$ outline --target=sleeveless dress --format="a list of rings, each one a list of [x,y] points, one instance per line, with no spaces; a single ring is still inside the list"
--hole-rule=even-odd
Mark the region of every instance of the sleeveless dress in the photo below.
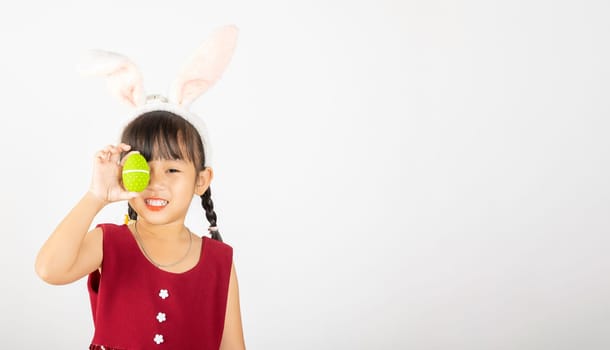
[[[229,245],[203,236],[199,262],[194,268],[182,273],[172,273],[160,269],[148,261],[141,251],[134,237],[126,225],[100,224],[103,231],[103,259],[101,272],[95,271],[88,276],[87,282],[95,330],[90,349],[127,349],[131,350],[152,349],[192,350],[219,349],[223,331],[233,250]]]

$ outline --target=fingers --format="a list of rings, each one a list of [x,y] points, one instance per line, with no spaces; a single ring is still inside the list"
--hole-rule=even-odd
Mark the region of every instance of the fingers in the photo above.
[[[110,146],[109,153],[110,151],[110,156],[109,160],[118,164],[119,164],[120,160],[120,156],[122,152],[127,152],[130,148],[131,147],[123,143],[120,144],[116,146]]]
[[[121,143],[115,146],[113,145],[108,145],[103,149],[97,152],[95,158],[101,161],[112,162],[119,163],[120,156],[122,152],[126,152],[130,150],[131,146],[124,143]]]
[[[122,150],[123,151],[129,151],[131,148],[131,146],[127,144],[123,143],[121,143],[116,147],[120,147]]]
[[[95,156],[95,158],[101,161],[108,161],[110,157],[111,153],[109,148],[113,146],[107,146],[102,150],[98,151]]]

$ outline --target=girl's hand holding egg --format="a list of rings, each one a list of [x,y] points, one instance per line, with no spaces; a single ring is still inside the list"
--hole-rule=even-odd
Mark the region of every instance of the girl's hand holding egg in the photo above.
[[[132,148],[128,145],[122,143],[117,146],[110,145],[97,153],[95,159],[92,180],[90,187],[89,192],[106,204],[121,200],[127,200],[136,197],[138,193],[125,191],[120,182],[121,171],[120,156],[122,152],[127,152]],[[134,154],[140,154],[136,152],[133,152],[124,157],[127,158]]]

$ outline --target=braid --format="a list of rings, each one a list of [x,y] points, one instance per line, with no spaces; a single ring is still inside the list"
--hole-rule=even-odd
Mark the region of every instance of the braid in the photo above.
[[[128,215],[130,220],[137,220],[137,215],[136,211],[132,208],[130,204],[128,204]]]
[[[214,206],[213,202],[211,198],[211,187],[208,187],[204,194],[201,196],[201,200],[202,206],[205,210],[206,214],[206,217],[210,224],[210,227],[217,227],[217,218],[216,214],[214,210]],[[219,231],[217,230],[210,230],[211,234],[211,238],[222,242],[223,241]]]

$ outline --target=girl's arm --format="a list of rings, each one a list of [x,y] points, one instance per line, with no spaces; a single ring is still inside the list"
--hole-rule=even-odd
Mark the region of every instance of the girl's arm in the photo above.
[[[117,146],[109,146],[96,154],[92,182],[89,190],[61,222],[43,245],[38,254],[35,265],[36,272],[43,280],[51,284],[66,284],[77,280],[99,267],[102,260],[102,231],[99,227],[87,233],[95,217],[106,204],[119,200],[132,198],[135,194],[123,191],[118,180],[120,170],[119,159],[121,152],[131,149],[128,145],[121,144]]]
[[[95,216],[106,205],[103,201],[88,192],[69,213],[58,226],[39,251],[36,261],[35,268],[41,279],[51,284],[66,284],[77,280],[99,267],[102,260],[102,234],[101,229],[97,228],[86,234]]]
[[[229,285],[227,305],[223,335],[221,341],[220,350],[241,350],[245,349],[245,345],[243,333],[240,308],[238,284],[234,265],[232,265]]]

